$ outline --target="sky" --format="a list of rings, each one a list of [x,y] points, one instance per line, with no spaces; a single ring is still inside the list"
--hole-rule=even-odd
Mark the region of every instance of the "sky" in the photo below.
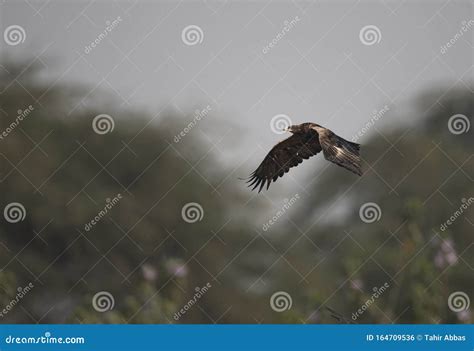
[[[474,21],[473,3],[469,1],[145,1],[44,1],[18,0],[0,2],[0,27],[3,33],[0,56],[41,64],[45,70],[45,77],[51,85],[72,82],[89,84],[85,101],[102,91],[115,96],[119,109],[134,108],[146,110],[158,123],[168,111],[178,111],[184,115],[178,122],[184,126],[193,120],[195,109],[210,108],[210,113],[194,130],[218,150],[218,155],[223,161],[241,168],[236,176],[246,175],[252,171],[276,142],[286,137],[279,129],[287,123],[316,122],[351,140],[377,112],[387,111],[360,139],[361,143],[373,134],[382,133],[385,127],[414,121],[422,117],[410,113],[409,103],[423,91],[437,85],[451,87],[468,85],[472,80]],[[300,180],[308,170],[322,164],[322,160],[305,163],[291,174]],[[19,27],[20,40],[6,35]]]

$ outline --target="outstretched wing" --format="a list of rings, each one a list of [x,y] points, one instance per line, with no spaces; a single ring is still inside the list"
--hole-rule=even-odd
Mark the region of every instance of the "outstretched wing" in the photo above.
[[[253,186],[252,190],[260,186],[259,193],[266,183],[268,189],[272,181],[276,181],[278,177],[282,177],[289,169],[298,165],[305,159],[315,155],[321,151],[321,146],[319,142],[318,133],[312,130],[304,134],[294,134],[290,137],[282,141],[273,147],[259,166],[250,176],[248,181],[249,187]]]
[[[326,128],[323,132],[319,131],[319,139],[323,152],[324,156],[327,160],[336,164],[360,176],[362,175],[360,155],[359,151],[360,149],[360,145],[346,140],[338,136]]]

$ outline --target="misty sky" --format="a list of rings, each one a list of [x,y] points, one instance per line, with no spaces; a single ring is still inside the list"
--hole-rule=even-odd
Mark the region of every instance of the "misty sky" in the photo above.
[[[469,84],[472,80],[474,27],[469,27],[444,53],[442,47],[462,30],[463,22],[474,18],[472,1],[142,1],[18,1],[0,2],[2,33],[11,25],[20,25],[25,31],[24,41],[17,45],[7,45],[3,39],[0,48],[3,57],[33,60],[44,66],[51,82],[84,82],[90,84],[90,97],[102,90],[115,96],[121,107],[143,108],[158,120],[167,109],[184,112],[183,126],[193,119],[192,112],[197,108],[211,107],[211,117],[196,127],[196,133],[202,133],[218,146],[219,152],[236,165],[243,165],[242,172],[252,171],[273,144],[284,137],[273,132],[269,124],[275,115],[285,114],[295,123],[310,121],[318,122],[350,140],[370,120],[373,112],[388,107],[389,111],[366,136],[381,130],[388,124],[419,116],[407,114],[406,105],[423,90],[442,83],[447,88]],[[322,164],[314,161],[301,166],[294,175]],[[87,49],[105,30],[108,34],[93,48]],[[221,121],[218,134],[211,128],[211,120]],[[183,38],[183,30],[192,24],[195,32]],[[361,30],[367,26],[369,33],[361,38]]]

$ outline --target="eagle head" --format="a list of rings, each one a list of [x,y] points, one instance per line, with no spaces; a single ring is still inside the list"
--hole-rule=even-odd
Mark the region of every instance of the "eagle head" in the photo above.
[[[313,123],[301,123],[303,124],[295,125],[291,125],[286,128],[285,131],[293,133],[293,134],[306,133],[314,126],[318,126],[317,124]]]
[[[301,125],[290,125],[284,130],[291,133],[300,133],[304,132],[304,127],[303,129]]]

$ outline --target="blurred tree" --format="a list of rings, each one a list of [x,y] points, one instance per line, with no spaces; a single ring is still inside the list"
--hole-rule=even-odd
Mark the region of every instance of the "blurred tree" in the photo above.
[[[176,322],[172,317],[195,293],[195,288],[204,286],[209,282],[214,286],[191,311],[179,321],[210,322],[226,313],[220,321],[244,320],[249,317],[237,308],[227,311],[233,302],[252,301],[243,292],[236,290],[232,276],[232,258],[255,236],[251,225],[228,220],[228,213],[234,211],[228,200],[232,198],[242,205],[244,198],[225,182],[216,192],[211,184],[218,184],[229,173],[215,167],[212,156],[192,130],[176,145],[172,140],[187,124],[186,117],[169,111],[156,122],[144,113],[137,111],[124,111],[103,92],[97,92],[86,100],[87,89],[71,84],[61,85],[34,78],[41,75],[41,67],[32,65],[25,71],[10,63],[3,66],[0,85],[1,129],[9,131],[0,141],[1,152],[0,187],[3,208],[12,203],[21,203],[27,212],[24,221],[10,223],[3,218],[0,225],[0,283],[5,287],[1,302],[5,305],[15,297],[15,289],[31,281],[36,287],[1,322],[60,322],[161,323]],[[102,291],[111,292],[115,302],[114,310],[101,314],[92,308],[93,295]],[[182,207],[191,202],[197,202],[203,209],[203,221],[188,223],[182,218]],[[112,120],[105,118],[103,128],[114,128],[107,134],[94,132],[94,117],[102,114],[110,115]],[[219,304],[208,302],[226,295],[227,300]],[[201,176],[206,169],[212,169],[215,174]],[[31,106],[32,110],[27,116],[18,117]],[[236,269],[243,275],[249,269],[244,267]]]

